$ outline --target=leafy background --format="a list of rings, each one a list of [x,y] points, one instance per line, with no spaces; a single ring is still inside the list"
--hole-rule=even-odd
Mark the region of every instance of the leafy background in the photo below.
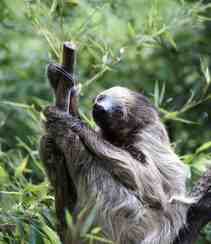
[[[49,243],[60,243],[55,229],[54,196],[38,154],[39,139],[42,133],[42,108],[47,104],[52,103],[52,93],[49,87],[45,72],[46,65],[50,62],[60,62],[62,45],[64,41],[74,41],[78,46],[77,57],[76,77],[81,86],[80,108],[82,114],[91,120],[92,98],[101,91],[112,86],[121,85],[142,92],[147,95],[158,108],[167,127],[174,147],[176,151],[190,168],[190,185],[198,178],[210,163],[211,153],[211,113],[210,106],[211,92],[210,85],[211,25],[211,1],[141,0],[124,1],[118,0],[17,0],[1,0],[0,5],[0,140],[0,243],[34,243],[38,244]],[[66,215],[73,233],[86,243],[93,243],[93,239],[99,239],[104,243],[111,243],[101,238],[99,227],[89,231],[89,221],[84,220],[82,225],[74,226],[71,221],[71,215]],[[198,243],[211,243],[211,227],[207,226],[202,232]]]

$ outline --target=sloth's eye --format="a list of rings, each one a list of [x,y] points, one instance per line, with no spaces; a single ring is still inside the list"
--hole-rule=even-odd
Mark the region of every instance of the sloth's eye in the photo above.
[[[123,112],[121,108],[120,107],[116,107],[114,110],[115,114],[118,116],[123,116]]]
[[[104,95],[99,95],[97,98],[97,102],[101,102],[104,98],[105,99],[106,96]]]

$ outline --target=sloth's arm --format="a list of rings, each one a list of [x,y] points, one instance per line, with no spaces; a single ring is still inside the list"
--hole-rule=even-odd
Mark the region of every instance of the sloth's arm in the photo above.
[[[87,127],[79,118],[75,116],[59,110],[55,107],[48,107],[44,112],[45,116],[47,117],[46,128],[49,133],[51,133],[55,141],[57,141],[64,153],[67,154],[67,148],[71,147],[71,145],[68,141],[69,136],[75,133],[80,139],[83,144],[91,154],[92,154],[101,160],[97,160],[101,166],[108,171],[123,184],[130,188],[130,189],[135,190],[138,188],[137,183],[138,182],[136,174],[136,162],[129,153],[122,149],[114,146],[107,141],[102,139],[100,135],[90,128]]]

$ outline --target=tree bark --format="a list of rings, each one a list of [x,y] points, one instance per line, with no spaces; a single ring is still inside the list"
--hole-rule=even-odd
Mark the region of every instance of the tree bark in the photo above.
[[[66,237],[69,235],[68,231],[68,227],[66,221],[66,210],[73,214],[76,201],[77,201],[77,196],[74,184],[68,172],[67,166],[65,158],[63,154],[56,145],[51,135],[46,135],[42,137],[40,145],[40,154],[50,181],[54,189],[55,193],[55,205],[57,220],[57,231],[63,244],[70,244]],[[49,79],[51,84],[54,89],[56,99],[55,102],[56,105],[61,111],[65,111],[69,113],[77,114],[77,98],[74,93],[70,100],[71,92],[74,92],[73,88],[75,84],[74,83],[74,76],[73,78],[75,59],[75,45],[71,43],[66,42],[63,46],[63,60],[62,65],[48,65],[48,73]],[[62,75],[57,75],[61,73]]]

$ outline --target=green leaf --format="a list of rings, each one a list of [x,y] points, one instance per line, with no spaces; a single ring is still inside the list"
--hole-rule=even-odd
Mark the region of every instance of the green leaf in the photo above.
[[[196,154],[201,153],[201,152],[206,150],[210,148],[211,148],[211,141],[210,141],[208,142],[207,142],[203,144],[196,150]]]
[[[94,234],[95,235],[100,233],[101,232],[101,228],[100,227],[96,227],[91,230],[91,234]]]
[[[159,106],[161,106],[164,99],[165,92],[166,88],[166,84],[164,83],[163,82],[162,88],[160,94],[159,102]]]
[[[133,38],[137,35],[136,34],[134,28],[130,22],[128,24],[128,32],[130,37]]]
[[[97,126],[96,125],[93,119],[92,118],[88,118],[84,112],[79,109],[79,113],[82,118],[89,126],[93,128]]]
[[[45,233],[47,235],[49,242],[47,243],[52,244],[61,244],[60,240],[57,234],[57,233],[44,223],[42,225],[42,229]]]
[[[38,231],[37,232],[33,225],[31,225],[29,235],[29,244],[43,244],[42,237]]]
[[[159,105],[159,85],[158,81],[155,82],[154,93],[154,104],[158,109]]]
[[[86,234],[86,236],[84,236],[88,239],[95,240],[98,242],[104,244],[102,243],[107,244],[115,244],[115,243],[109,240],[102,237],[97,236],[90,234]]]
[[[78,5],[79,4],[79,0],[67,0],[65,1],[68,5],[69,2],[69,4]]]
[[[55,11],[57,7],[58,3],[58,1],[57,0],[53,0],[53,2],[50,9],[49,14],[52,15]]]
[[[16,16],[20,18],[23,18],[24,17],[25,5],[24,1],[22,0],[4,0],[4,2],[7,6],[13,13]]]
[[[47,181],[45,181],[41,183],[36,185],[34,184],[28,183],[25,187],[24,191],[26,192],[30,192],[36,194],[46,194],[48,190],[49,185]]]
[[[37,168],[41,171],[43,175],[45,175],[45,171],[43,166],[41,165],[40,161],[37,160],[34,154],[32,149],[22,140],[20,138],[16,138],[18,142],[20,147],[24,148],[28,153],[32,159],[34,161],[32,161]]]
[[[18,103],[7,101],[0,101],[0,104],[7,105],[17,108],[27,109],[31,107],[32,106],[26,105],[28,104]]]
[[[186,124],[193,124],[194,125],[195,124],[196,126],[197,122],[192,121],[188,120],[178,117],[168,117],[168,119],[169,119],[180,122]]]
[[[183,161],[187,164],[191,164],[193,160],[194,156],[193,154],[185,154],[187,155],[182,155],[184,156],[180,157],[182,161]]]
[[[201,174],[206,171],[207,166],[208,162],[208,159],[205,157],[199,157],[195,158],[194,162],[191,166],[193,169],[198,171],[199,173],[200,174]]]
[[[171,33],[166,31],[166,32],[163,33],[164,36],[167,40],[172,46],[172,48],[173,46],[176,50],[177,48],[176,42],[175,42]]]
[[[68,228],[69,227],[72,231],[74,227],[73,219],[72,216],[68,210],[66,209],[65,213],[65,217],[67,224]]]
[[[24,158],[16,169],[15,171],[15,175],[16,177],[20,177],[22,175],[26,168],[28,161],[28,156]]]
[[[209,59],[207,57],[203,57],[200,59],[201,69],[201,70],[203,74],[205,79],[206,85],[204,89],[204,93],[206,93],[209,87],[211,82],[211,78],[209,66]]]
[[[89,214],[86,218],[84,222],[80,233],[81,233],[82,237],[83,236],[87,233],[88,233],[88,232],[92,225],[94,221],[94,219],[96,216],[96,207],[93,207],[89,213]]]
[[[8,182],[9,178],[9,176],[4,168],[0,166],[0,186]]]

